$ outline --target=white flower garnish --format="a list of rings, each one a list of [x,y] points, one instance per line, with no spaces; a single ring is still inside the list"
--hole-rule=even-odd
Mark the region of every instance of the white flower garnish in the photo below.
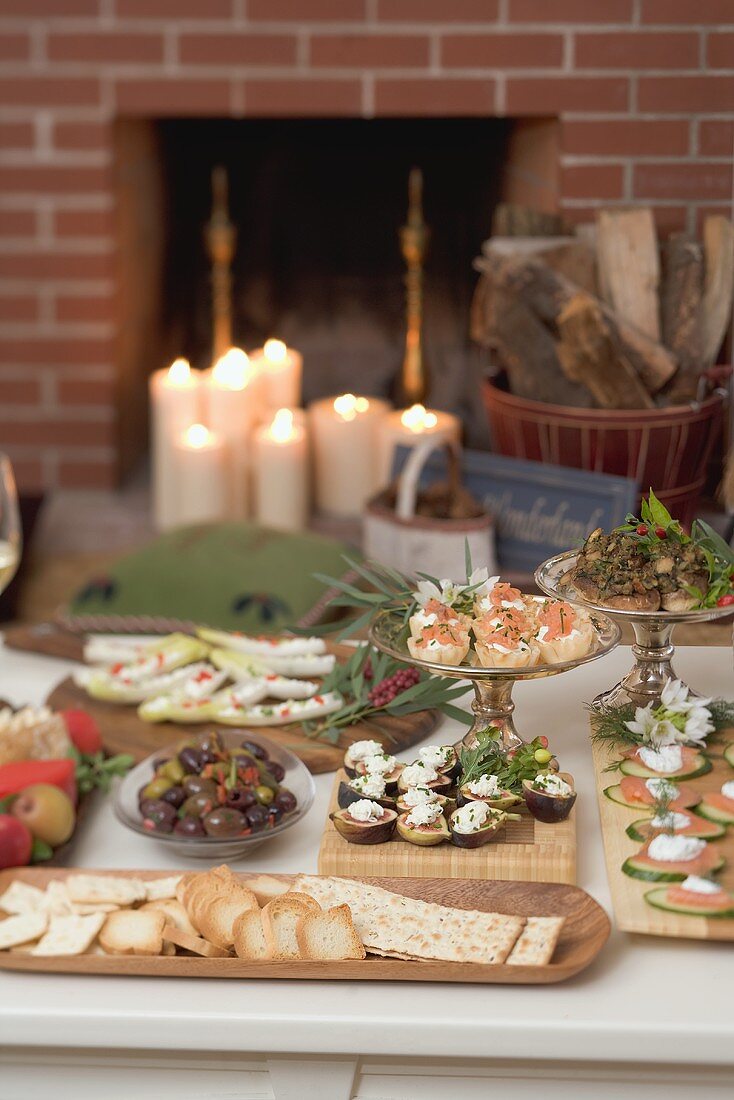
[[[691,696],[689,688],[679,680],[669,680],[663,687],[660,704],[655,708],[651,702],[644,707],[636,707],[634,720],[625,722],[626,728],[640,737],[643,744],[647,744],[656,749],[675,744],[704,744],[707,736],[715,728],[708,705],[713,700]]]

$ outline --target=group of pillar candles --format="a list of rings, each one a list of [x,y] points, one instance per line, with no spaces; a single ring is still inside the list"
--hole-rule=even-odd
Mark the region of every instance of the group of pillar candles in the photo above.
[[[298,531],[307,525],[313,499],[318,512],[341,517],[360,516],[366,500],[389,482],[396,445],[414,445],[428,436],[459,440],[460,424],[455,416],[418,406],[396,411],[383,399],[348,393],[326,397],[301,409],[302,355],[274,338],[250,355],[233,346],[207,371],[192,370],[186,359],[178,359],[168,368],[154,372],[150,382],[154,521],[160,531],[187,524],[252,518],[266,526]]]

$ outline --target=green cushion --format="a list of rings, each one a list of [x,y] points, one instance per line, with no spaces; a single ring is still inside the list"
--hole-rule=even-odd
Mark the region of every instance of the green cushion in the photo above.
[[[315,571],[338,577],[349,570],[341,555],[355,552],[345,544],[318,535],[282,533],[253,524],[240,522],[193,526],[166,533],[146,547],[121,559],[106,576],[92,579],[74,598],[69,609],[69,617],[102,616],[157,616],[201,623],[224,629],[251,631],[270,631],[301,623],[308,625],[328,618],[328,606],[323,606],[324,586],[313,578]]]

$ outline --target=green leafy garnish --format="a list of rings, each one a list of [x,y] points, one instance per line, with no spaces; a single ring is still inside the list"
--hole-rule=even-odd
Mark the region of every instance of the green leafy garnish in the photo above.
[[[92,754],[84,754],[72,747],[69,754],[76,762],[76,780],[79,793],[86,794],[95,789],[99,789],[106,793],[110,790],[113,778],[117,776],[124,776],[134,763],[134,758],[128,754],[120,754],[107,758],[103,752]]]

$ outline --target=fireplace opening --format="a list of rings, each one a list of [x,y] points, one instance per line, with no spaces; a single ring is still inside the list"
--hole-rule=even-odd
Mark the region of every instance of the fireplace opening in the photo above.
[[[490,232],[493,212],[498,201],[520,201],[547,210],[556,210],[558,150],[557,119],[450,118],[388,119],[118,119],[115,130],[122,324],[118,353],[121,383],[121,450],[124,467],[131,468],[145,435],[145,379],[150,371],[181,354],[201,369],[210,365],[212,350],[210,267],[202,232],[211,212],[211,172],[219,164],[228,170],[230,218],[237,228],[237,247],[232,267],[233,339],[247,351],[274,334],[304,353],[304,401],[348,389],[381,396],[390,394],[402,361],[405,335],[404,265],[397,232],[406,219],[408,174],[414,166],[423,172],[423,213],[431,234],[424,272],[424,349],[430,373],[430,404],[461,415],[470,444],[486,445],[489,436],[476,394],[482,359],[469,337],[469,308],[477,278],[471,264]]]

